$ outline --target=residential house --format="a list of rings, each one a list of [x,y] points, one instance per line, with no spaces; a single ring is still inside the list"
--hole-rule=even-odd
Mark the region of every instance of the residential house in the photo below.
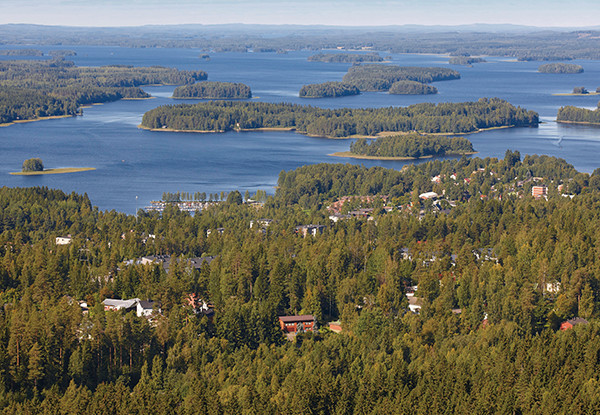
[[[313,315],[301,315],[297,316],[278,316],[281,330],[285,333],[294,333],[306,331],[314,331],[316,328],[316,324],[315,319]]]
[[[548,192],[548,188],[545,186],[533,186],[532,189],[532,196],[537,199],[544,197],[547,197]]]
[[[300,234],[304,237],[308,236],[306,235],[316,236],[323,233],[326,227],[327,226],[321,225],[314,225],[312,224],[308,225],[303,225],[295,227],[296,233]]]
[[[192,308],[193,312],[198,315],[201,314],[207,316],[211,321],[215,313],[214,309],[214,305],[203,300],[199,295],[195,293],[191,293],[187,298],[188,305]]]
[[[439,195],[435,192],[426,192],[419,195],[419,198],[425,200],[430,199],[434,199],[439,197]]]
[[[567,320],[561,324],[560,329],[562,331],[568,330],[573,328],[574,326],[582,324],[589,324],[589,322],[582,318],[579,317]]]
[[[261,219],[255,220],[251,220],[250,223],[250,228],[257,227],[262,228],[266,228],[270,226],[270,224],[274,221],[271,219],[267,219],[263,218]]]
[[[71,243],[72,242],[72,238],[71,235],[66,235],[68,236],[56,237],[55,240],[55,244],[58,245],[67,245]]]
[[[145,300],[138,300],[136,307],[136,313],[138,317],[151,317],[154,312],[159,313],[161,312],[160,308],[160,304],[156,302],[148,300],[144,301]]]
[[[208,229],[206,232],[207,237],[213,233],[218,233],[216,234],[221,235],[224,233],[225,229],[226,228],[217,228],[215,229]]]
[[[112,311],[124,310],[128,311],[133,310],[136,306],[139,299],[135,298],[127,300],[113,299],[106,299],[102,302],[105,311],[114,310]]]

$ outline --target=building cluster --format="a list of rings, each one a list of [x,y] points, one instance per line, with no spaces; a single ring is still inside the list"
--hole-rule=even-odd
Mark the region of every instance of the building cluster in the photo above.
[[[149,300],[141,300],[137,298],[124,300],[107,298],[102,302],[105,311],[116,311],[123,310],[127,312],[135,310],[137,316],[140,317],[152,318],[154,316],[161,314],[160,305],[159,303]]]

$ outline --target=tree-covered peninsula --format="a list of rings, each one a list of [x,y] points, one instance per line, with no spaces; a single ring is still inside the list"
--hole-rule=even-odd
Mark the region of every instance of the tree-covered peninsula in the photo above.
[[[248,99],[252,98],[251,88],[243,83],[219,82],[200,82],[190,85],[185,85],[175,88],[173,94],[173,98],[215,99]]]
[[[538,67],[538,72],[542,73],[551,74],[574,74],[583,73],[584,71],[583,66],[575,64],[559,63],[549,63],[547,64],[543,64]]]
[[[559,109],[557,115],[557,122],[573,123],[588,124],[600,124],[600,106],[594,110],[590,110],[585,108],[580,108],[573,106],[564,106]]]
[[[300,90],[299,95],[302,98],[322,98],[339,97],[356,95],[360,94],[360,90],[356,86],[340,82],[324,82],[326,83],[304,85]]]
[[[516,107],[505,101],[497,98],[483,98],[475,102],[431,104],[424,103],[403,107],[360,109],[343,108],[339,109],[327,109],[284,103],[240,102],[209,102],[190,105],[185,104],[161,106],[145,113],[140,127],[155,130],[169,130],[215,132],[268,128],[295,130],[300,133],[333,138],[347,137],[356,135],[371,136],[383,132],[466,133],[494,127],[519,126],[537,126],[539,121],[537,113]]]
[[[379,137],[374,140],[368,140],[364,138],[357,139],[350,147],[350,154],[356,156],[365,156],[369,158],[402,158],[413,159],[436,156],[473,154],[474,150],[471,142],[465,138],[461,137],[451,137],[413,134],[408,135],[404,135],[384,137]]]
[[[362,91],[388,91],[394,82],[405,80],[415,81],[423,83],[429,83],[437,81],[460,79],[460,73],[452,69],[437,67],[406,67],[393,65],[371,64],[355,65],[349,68],[348,72],[344,75],[343,82],[355,85]]]
[[[173,68],[159,67],[139,67],[116,65],[97,67],[76,67],[73,62],[58,59],[45,61],[0,61],[0,124],[8,123],[18,120],[33,120],[48,117],[76,115],[80,110],[81,105],[114,101],[120,99],[130,99],[149,98],[148,94],[139,88],[141,85],[168,84],[172,85],[187,84],[206,79],[207,75],[204,71],[181,71]]]
[[[438,92],[437,88],[417,81],[402,80],[393,83],[390,88],[389,91],[390,94],[401,95],[420,95],[437,94]]]
[[[373,62],[382,62],[383,58],[377,53],[368,53],[364,54],[350,53],[320,53],[315,55],[308,57],[308,61],[315,62],[338,63],[350,63]]]

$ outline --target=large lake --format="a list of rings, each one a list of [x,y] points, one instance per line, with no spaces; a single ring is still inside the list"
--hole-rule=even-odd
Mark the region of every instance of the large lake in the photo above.
[[[163,192],[181,191],[215,193],[223,191],[264,189],[272,193],[280,171],[293,169],[301,165],[325,162],[340,162],[401,168],[406,162],[354,160],[329,157],[331,152],[348,150],[350,141],[312,138],[293,133],[267,132],[208,134],[153,132],[138,129],[143,113],[159,105],[190,101],[177,101],[170,98],[174,87],[149,87],[144,89],[156,98],[142,101],[121,101],[85,109],[84,116],[22,124],[0,128],[0,186],[44,186],[87,194],[100,209],[111,209],[131,213],[162,197]],[[420,102],[456,102],[477,100],[482,97],[498,97],[539,113],[543,122],[538,128],[496,130],[470,136],[479,157],[502,157],[507,149],[519,150],[523,154],[546,154],[564,158],[582,172],[591,172],[600,166],[600,128],[557,124],[554,120],[559,107],[566,104],[595,109],[599,96],[555,96],[551,94],[569,92],[576,86],[584,86],[592,92],[600,85],[600,61],[574,61],[584,67],[585,73],[572,75],[552,75],[536,73],[540,62],[518,62],[500,58],[487,58],[488,62],[468,67],[452,66],[462,74],[461,80],[434,83],[440,94],[432,96],[396,96],[383,93],[365,93],[358,96],[332,99],[304,100],[297,97],[303,84],[340,80],[350,65],[310,62],[306,60],[313,52],[267,53],[211,53],[209,62],[199,58],[200,51],[192,49],[135,49],[112,47],[54,47],[76,51],[75,64],[82,66],[97,66],[109,64],[124,64],[140,66],[162,65],[185,69],[201,69],[208,72],[209,80],[243,82],[251,86],[256,101],[301,103],[324,107],[365,107],[404,106]],[[19,171],[22,161],[31,157],[41,157],[46,167],[96,167],[94,172],[29,177],[8,175],[13,171]],[[392,64],[426,66],[448,66],[448,57],[435,55],[392,55]],[[47,53],[53,47],[38,47]]]

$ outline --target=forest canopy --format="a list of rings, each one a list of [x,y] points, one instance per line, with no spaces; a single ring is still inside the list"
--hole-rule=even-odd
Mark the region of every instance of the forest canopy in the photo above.
[[[349,68],[348,72],[343,76],[343,82],[355,85],[362,91],[388,91],[395,82],[404,80],[415,81],[423,83],[429,83],[439,81],[460,79],[460,73],[452,69],[437,67],[415,67],[377,64],[365,64],[363,65],[355,65]]]
[[[583,73],[584,71],[583,66],[575,64],[559,63],[549,63],[541,65],[538,69],[538,72],[542,73],[553,74],[572,74]]]
[[[390,94],[403,95],[420,95],[437,94],[438,90],[434,87],[420,82],[414,81],[410,81],[407,80],[403,81],[398,81],[393,83],[390,88],[389,91]]]
[[[427,136],[429,135],[410,134],[412,135],[405,135],[386,137],[379,137],[374,140],[368,140],[364,138],[357,139],[350,147],[351,154],[375,157],[398,157],[417,158],[433,156],[456,155],[466,154],[475,152],[471,142],[465,138],[461,137]]]
[[[162,106],[146,112],[142,119],[142,127],[152,129],[190,130],[210,132],[264,128],[288,128],[304,134],[336,138],[356,135],[371,136],[383,132],[466,133],[492,127],[513,126],[520,127],[537,126],[539,117],[537,113],[514,106],[504,100],[483,98],[475,102],[432,104],[428,103],[417,104],[406,107],[396,107],[365,109],[327,109],[283,103],[278,104],[257,102],[210,102],[191,105],[182,104]]]
[[[177,86],[173,93],[173,98],[186,98],[209,99],[248,99],[252,98],[252,93],[250,87],[242,83],[218,82],[210,82],[201,82],[190,85]]]
[[[0,124],[20,120],[30,120],[42,117],[55,116],[68,116],[77,114],[81,105],[114,101],[125,98],[149,98],[148,94],[139,88],[142,85],[165,84],[187,84],[206,79],[207,75],[204,71],[180,71],[176,69],[156,66],[152,67],[139,67],[116,65],[97,67],[76,67],[73,62],[57,59],[45,61],[0,61]]]
[[[591,110],[584,108],[580,108],[573,106],[565,106],[558,109],[557,120],[559,122],[582,123],[587,124],[600,124],[600,109]]]
[[[326,83],[304,85],[299,92],[299,96],[302,98],[329,98],[356,95],[360,94],[360,90],[356,86],[340,82],[324,82]]]
[[[600,368],[595,358],[600,340],[597,246],[599,242],[600,175],[580,173],[563,160],[544,156],[524,156],[508,150],[504,158],[465,158],[412,165],[400,170],[344,164],[318,164],[280,173],[277,191],[260,209],[242,202],[239,192],[231,192],[225,201],[193,215],[168,207],[163,213],[139,211],[136,216],[95,209],[87,196],[43,188],[0,188],[0,395],[0,410],[6,413],[139,413],[170,414],[219,413],[394,413],[401,407],[422,413],[478,413],[481,408],[503,413],[530,413],[538,410],[541,398],[550,413],[595,413],[594,396],[600,392],[594,380]],[[313,314],[320,328],[287,341],[279,328],[278,315]],[[104,299],[150,298],[158,306],[150,319],[132,312],[104,310]],[[375,220],[350,218],[334,223],[327,208],[348,195],[342,211],[369,208]],[[327,229],[315,238],[295,234],[296,225],[321,222]],[[531,195],[532,185],[548,185],[548,199],[535,200]],[[558,331],[561,322],[578,316],[585,321],[570,330]],[[161,263],[141,264],[139,258],[171,257],[168,271]],[[194,307],[194,297],[210,303],[212,319]],[[408,293],[421,300],[419,314],[409,311]],[[418,198],[425,191],[445,195],[435,202]],[[326,323],[340,319],[342,333],[328,331]],[[269,227],[258,230],[248,224],[270,218]],[[189,266],[191,258],[208,258],[199,269]],[[574,198],[563,198],[556,188],[560,183]],[[70,244],[56,245],[56,237],[68,235]],[[209,228],[224,230],[207,236]],[[451,200],[444,212],[437,207]]]

